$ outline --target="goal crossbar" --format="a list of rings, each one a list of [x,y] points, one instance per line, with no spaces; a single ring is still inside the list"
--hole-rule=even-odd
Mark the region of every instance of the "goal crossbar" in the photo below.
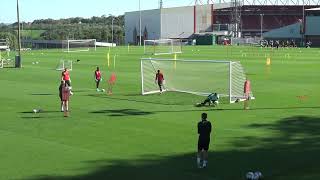
[[[64,42],[66,45],[64,52],[81,52],[88,51],[91,49],[89,48],[94,48],[94,51],[96,51],[96,39],[82,39],[80,40],[65,40]],[[74,45],[75,45],[75,47],[71,46]]]
[[[182,45],[180,40],[168,39],[160,39],[156,40],[144,40],[144,54],[162,55],[169,54],[175,54],[182,53]]]

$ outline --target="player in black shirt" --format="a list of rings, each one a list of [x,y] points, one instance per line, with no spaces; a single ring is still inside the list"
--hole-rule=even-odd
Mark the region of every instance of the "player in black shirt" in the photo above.
[[[202,120],[199,122],[198,123],[198,135],[199,133],[198,145],[197,164],[199,168],[204,168],[207,166],[208,160],[208,152],[210,140],[210,135],[212,127],[210,122],[207,119],[207,115],[206,113],[202,113],[201,118],[202,116]]]
[[[62,94],[62,89],[65,85],[65,81],[61,81],[60,85],[59,86],[59,94],[61,105],[61,112],[65,111],[64,110],[63,107]]]

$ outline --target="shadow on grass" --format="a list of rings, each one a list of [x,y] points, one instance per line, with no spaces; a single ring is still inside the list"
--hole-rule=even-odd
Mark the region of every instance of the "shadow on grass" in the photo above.
[[[200,107],[193,109],[173,110],[169,110],[151,111],[142,111],[134,109],[124,109],[108,110],[104,110],[94,111],[90,113],[101,114],[112,114],[109,116],[128,116],[143,115],[147,115],[159,113],[177,113],[192,112],[196,112],[215,111],[244,111],[249,112],[247,111],[267,110],[274,110],[293,109],[315,109],[320,108],[320,107],[289,107],[269,108],[254,108],[247,110],[243,110],[242,108],[234,109],[224,109],[216,107],[211,107],[213,108],[207,107]]]
[[[84,172],[78,175],[65,176],[53,175],[45,175],[29,178],[31,180],[94,180],[107,179],[126,180],[130,179],[139,180],[149,179],[156,180],[237,180],[244,180],[246,172],[253,170],[257,170],[261,171],[267,180],[315,180],[320,179],[320,170],[319,165],[320,157],[319,153],[320,149],[320,117],[295,116],[283,119],[273,124],[254,124],[247,126],[248,130],[253,129],[269,130],[273,132],[273,136],[261,137],[254,136],[242,137],[234,136],[232,144],[236,147],[223,151],[211,151],[209,154],[209,167],[206,169],[197,169],[195,165],[195,153],[190,153],[171,156],[144,156],[143,158],[134,160],[101,160],[86,162],[88,169],[83,169]],[[213,139],[211,147],[214,149],[215,145],[215,139]],[[196,146],[193,142],[189,146]]]
[[[35,96],[52,96],[57,94],[43,93],[33,93],[30,95]]]
[[[144,100],[132,99],[126,98],[114,97],[101,95],[97,95],[91,94],[93,95],[89,95],[87,96],[95,97],[104,98],[114,100],[126,101],[131,102],[145,103],[149,104],[160,105],[189,105],[191,104],[186,101],[184,102],[180,102],[174,101],[174,99],[170,102],[162,102],[157,99],[158,100],[150,101]],[[131,96],[134,97],[136,96]],[[139,97],[138,95],[137,97]]]
[[[120,109],[116,110],[104,110],[94,111],[90,113],[101,114],[108,114],[110,116],[136,116],[149,115],[154,113],[152,112],[142,111],[135,109]]]
[[[61,111],[48,111],[43,110],[39,113],[41,114],[50,113],[61,113]],[[25,114],[34,114],[34,112],[32,111],[23,111],[25,112],[20,112],[18,113]]]
[[[300,106],[302,107],[267,107],[255,108],[251,108],[245,111],[249,111],[264,110],[284,110],[289,109],[287,110],[292,109],[320,109],[320,106],[316,106],[304,107]],[[218,110],[227,111],[236,111],[240,110],[244,111],[244,109],[243,108],[231,109],[225,108],[227,109],[220,109]]]
[[[46,117],[37,116],[31,117],[32,116],[28,117],[22,117],[20,118],[27,119],[41,119]]]

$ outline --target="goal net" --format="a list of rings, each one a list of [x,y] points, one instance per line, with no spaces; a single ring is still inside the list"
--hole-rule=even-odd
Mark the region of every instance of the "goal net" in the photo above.
[[[181,40],[167,39],[161,39],[157,40],[144,40],[144,54],[150,54],[154,55],[169,54],[182,53],[182,47]]]
[[[56,70],[62,71],[63,70],[66,68],[71,71],[72,69],[72,61],[70,60],[60,60],[59,64],[57,66]]]
[[[162,59],[141,59],[141,69],[142,91],[142,95],[157,93],[159,92],[159,88],[155,81],[155,75],[157,70],[163,71],[165,82],[164,87],[165,91],[171,91],[189,93],[204,96],[206,96],[214,92],[218,93],[221,97],[225,97],[231,103],[237,100],[244,100],[244,95],[243,91],[245,79],[245,72],[240,62],[208,60],[184,60]],[[253,98],[252,92],[251,97]]]
[[[75,52],[88,51],[92,50],[96,51],[96,39],[86,39],[82,40],[67,40],[63,41],[63,45],[62,45],[64,53],[65,52]]]
[[[10,49],[8,49],[3,53],[0,49],[0,68],[4,68],[15,67],[15,61],[12,59],[11,59],[9,55],[11,54],[9,54],[10,50],[9,52]]]

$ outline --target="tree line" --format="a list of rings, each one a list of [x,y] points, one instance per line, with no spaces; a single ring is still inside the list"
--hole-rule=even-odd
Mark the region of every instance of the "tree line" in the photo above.
[[[56,20],[52,19],[43,19],[35,20],[29,23],[25,22],[21,22],[21,29],[22,31],[21,38],[31,40],[31,39],[40,40],[55,40],[78,39],[95,39],[102,42],[112,42],[119,44],[124,44],[124,16],[108,16],[104,15],[100,17],[94,16],[90,18],[84,18],[78,17],[63,19]],[[8,38],[11,48],[17,48],[17,29],[18,23],[6,24],[0,23],[0,39]],[[112,38],[112,20],[113,22],[113,41]]]

